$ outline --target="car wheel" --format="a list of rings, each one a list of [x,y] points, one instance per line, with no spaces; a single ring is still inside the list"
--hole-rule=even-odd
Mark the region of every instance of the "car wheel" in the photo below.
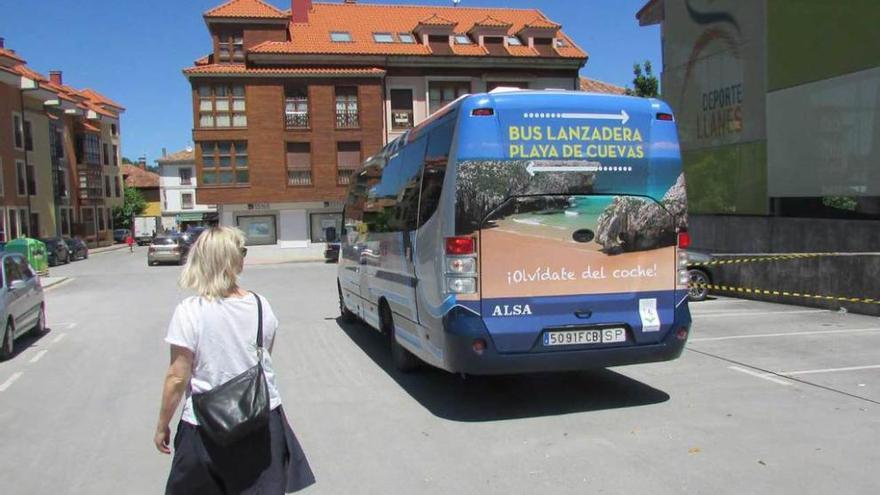
[[[356,321],[356,315],[345,307],[341,286],[338,281],[338,289],[339,303],[340,317],[343,322],[350,323]]]
[[[382,327],[383,332],[387,335],[390,341],[392,360],[395,368],[402,372],[407,373],[414,371],[420,366],[420,359],[398,343],[396,339],[395,330],[392,313],[387,303],[383,303],[380,307],[380,311]]]
[[[0,347],[0,361],[9,359],[13,355],[14,351],[14,329],[12,321],[8,321],[6,327],[2,344]]]
[[[708,286],[711,282],[707,273],[702,270],[692,268],[688,270],[688,279],[689,283],[688,296],[690,301],[702,301],[707,298],[709,291]]]
[[[45,315],[45,306],[41,304],[37,322],[32,330],[32,334],[39,336],[46,334]]]

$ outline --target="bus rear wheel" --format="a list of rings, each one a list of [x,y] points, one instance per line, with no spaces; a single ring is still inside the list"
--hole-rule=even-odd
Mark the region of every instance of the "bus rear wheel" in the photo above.
[[[383,303],[381,307],[381,317],[382,331],[388,336],[390,343],[392,361],[396,369],[402,372],[407,373],[414,371],[420,366],[420,359],[397,342],[395,333],[396,333],[391,310],[387,303]]]

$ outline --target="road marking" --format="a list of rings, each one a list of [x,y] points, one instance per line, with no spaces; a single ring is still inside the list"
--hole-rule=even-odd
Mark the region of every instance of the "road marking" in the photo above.
[[[728,369],[729,369],[743,373],[759,378],[778,384],[788,386],[792,384],[788,382],[779,378],[774,377],[772,374],[761,373],[737,366],[729,366]]]
[[[818,310],[806,310],[784,311],[766,311],[760,312],[744,311],[722,312],[713,312],[709,313],[693,312],[691,316],[698,317],[732,316],[755,316],[778,315],[804,314],[817,313],[833,313],[828,310]]]
[[[780,375],[798,375],[811,374],[835,372],[846,371],[853,371],[871,369],[880,369],[880,365],[866,365],[864,366],[859,366],[836,368],[832,368],[809,370],[796,371],[784,372],[779,372]]]
[[[718,337],[694,338],[689,340],[689,342],[701,342],[718,341],[742,339],[779,337],[812,335],[833,334],[864,333],[880,332],[880,328],[873,328],[869,329],[855,329],[812,331],[800,332],[774,333],[746,335],[741,335]]]
[[[23,372],[14,372],[4,383],[0,384],[0,392],[7,390],[16,380],[22,376]]]
[[[35,356],[31,358],[29,362],[32,363],[36,363],[49,351],[44,349],[44,350],[39,351]]]
[[[54,339],[53,338],[52,344],[56,344],[58,343],[65,338],[67,334],[65,333],[63,333],[59,335]]]

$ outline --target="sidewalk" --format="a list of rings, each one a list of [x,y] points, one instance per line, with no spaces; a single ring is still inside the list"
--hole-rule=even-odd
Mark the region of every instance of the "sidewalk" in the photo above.
[[[111,244],[113,245],[103,247],[95,248],[89,248],[89,255],[98,254],[119,250],[123,249],[127,249],[127,244]]]
[[[248,246],[248,253],[245,261],[245,265],[265,265],[289,263],[312,262],[324,262],[324,245],[320,244],[304,248],[292,248],[280,247],[276,245],[262,246]]]
[[[67,281],[72,279],[69,277],[62,277],[44,276],[40,276],[40,282],[44,290],[51,288]]]

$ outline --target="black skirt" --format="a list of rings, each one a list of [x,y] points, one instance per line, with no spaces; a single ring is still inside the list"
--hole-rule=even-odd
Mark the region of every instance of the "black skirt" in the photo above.
[[[229,446],[218,445],[199,433],[199,427],[180,421],[174,441],[175,452],[166,488],[167,495],[235,494],[283,494],[301,490],[314,483],[315,479],[304,453],[285,417],[283,410],[280,406],[270,413],[269,428]]]

